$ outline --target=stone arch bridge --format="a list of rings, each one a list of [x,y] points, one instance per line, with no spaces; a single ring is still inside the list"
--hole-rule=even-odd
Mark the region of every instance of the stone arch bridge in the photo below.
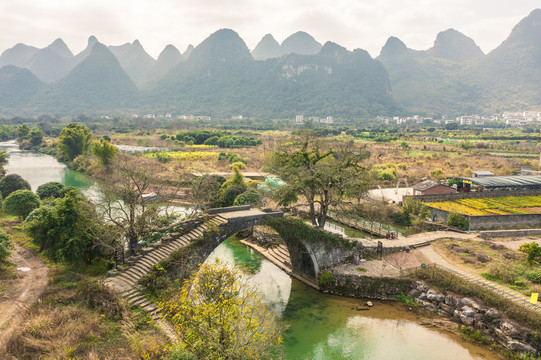
[[[186,221],[182,223],[183,233],[175,233],[165,237],[158,243],[151,247],[142,249],[140,255],[128,260],[129,266],[121,271],[115,270],[109,273],[110,277],[105,280],[105,284],[125,297],[131,304],[140,306],[152,314],[158,320],[156,306],[140,293],[139,280],[145,275],[160,261],[166,259],[174,252],[186,248],[191,244],[202,243],[206,245],[198,247],[197,259],[203,262],[214,249],[231,235],[264,223],[269,218],[280,218],[284,216],[283,212],[266,209],[251,209],[249,205],[225,208],[209,209],[208,213],[196,219]],[[292,224],[283,224],[275,229],[281,236],[290,253],[292,271],[299,276],[317,284],[318,277],[324,269],[332,267],[359,252],[358,245],[344,246],[349,243],[344,239],[342,244],[332,244],[315,241],[308,241],[308,236],[291,236],[290,231],[294,231]]]

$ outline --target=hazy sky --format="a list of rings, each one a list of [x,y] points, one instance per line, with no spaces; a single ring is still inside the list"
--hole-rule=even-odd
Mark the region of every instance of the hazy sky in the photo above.
[[[167,44],[174,44],[182,53],[189,43],[195,46],[219,28],[230,28],[238,32],[252,50],[264,34],[271,33],[279,43],[292,33],[300,30],[308,32],[320,42],[333,41],[350,49],[359,48],[368,50],[372,56],[377,57],[388,36],[398,36],[409,48],[424,49],[431,47],[438,32],[450,28],[454,28],[473,38],[484,51],[488,52],[498,46],[508,35],[515,24],[541,4],[539,0],[291,0],[38,0],[0,0],[0,53],[19,42],[43,48],[60,36],[75,54],[85,47],[89,36],[94,35],[102,42],[108,45],[117,45],[139,39],[146,50],[155,58]]]

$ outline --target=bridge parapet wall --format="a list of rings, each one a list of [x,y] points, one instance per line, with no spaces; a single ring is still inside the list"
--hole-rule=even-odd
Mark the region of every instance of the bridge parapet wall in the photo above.
[[[214,214],[227,213],[241,211],[246,211],[251,209],[251,205],[244,205],[242,206],[237,206],[229,207],[217,208],[209,209],[207,210],[208,214]]]

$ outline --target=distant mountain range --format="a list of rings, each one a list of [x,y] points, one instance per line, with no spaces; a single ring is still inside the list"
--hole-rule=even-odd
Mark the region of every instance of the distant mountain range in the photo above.
[[[64,115],[87,114],[158,113],[194,114],[227,117],[237,114],[259,117],[291,117],[297,114],[354,118],[409,113],[441,115],[533,109],[541,106],[541,10],[535,10],[515,26],[508,38],[496,49],[485,55],[472,39],[452,29],[439,33],[432,48],[422,51],[410,49],[396,37],[390,37],[375,60],[365,50],[350,51],[330,41],[322,45],[306,32],[297,32],[279,44],[271,34],[266,34],[251,52],[237,33],[228,29],[218,30],[196,47],[190,45],[183,54],[172,45],[167,45],[157,59],[151,58],[138,40],[118,46],[104,46],[92,35],[85,50],[75,56],[61,38],[42,49],[19,43],[0,55],[0,115],[33,115],[45,113]]]

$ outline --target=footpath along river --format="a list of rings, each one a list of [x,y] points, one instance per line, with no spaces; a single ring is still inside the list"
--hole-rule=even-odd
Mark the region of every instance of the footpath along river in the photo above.
[[[367,301],[323,294],[293,279],[259,254],[232,238],[220,245],[209,257],[209,261],[219,258],[232,264],[245,266],[251,270],[250,279],[259,290],[266,302],[276,310],[288,327],[285,332],[284,342],[287,359],[294,360],[370,360],[377,359],[388,360],[472,360],[485,359],[494,360],[500,358],[486,348],[468,343],[453,335],[418,324],[417,316],[398,303],[373,301],[374,307],[368,311],[359,311],[355,308]],[[21,152],[14,142],[0,143],[0,150],[7,150],[10,155],[6,168],[7,172],[19,174],[31,184],[33,192],[41,184],[55,180],[90,192],[93,182],[83,174],[68,169],[51,156],[30,152]]]

